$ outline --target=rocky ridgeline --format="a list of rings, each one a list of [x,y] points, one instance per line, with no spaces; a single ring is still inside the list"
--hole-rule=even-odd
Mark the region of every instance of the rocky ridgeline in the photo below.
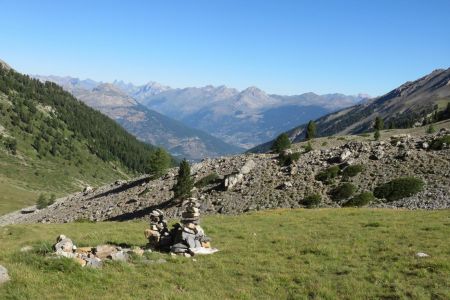
[[[326,149],[317,149],[301,155],[299,160],[287,167],[280,166],[276,154],[249,154],[205,160],[191,167],[192,175],[197,182],[209,175],[213,179],[195,189],[193,193],[199,200],[202,214],[237,214],[249,211],[276,208],[293,208],[302,207],[301,202],[307,195],[318,193],[322,195],[322,207],[339,207],[339,202],[332,201],[329,194],[331,188],[343,180],[337,177],[332,185],[327,185],[315,178],[318,173],[333,165],[363,165],[364,171],[346,180],[357,187],[356,193],[373,190],[378,185],[399,177],[412,176],[422,179],[425,183],[424,190],[411,197],[388,203],[378,199],[369,206],[414,209],[441,209],[450,207],[450,150],[447,146],[438,151],[428,149],[434,139],[450,134],[450,130],[443,129],[437,133],[417,136],[403,135],[393,136],[389,139],[380,141],[357,140],[347,141],[334,140],[339,142]],[[16,223],[54,223],[80,221],[126,220],[146,217],[155,209],[163,209],[167,217],[180,217],[182,212],[181,202],[174,200],[172,188],[176,181],[177,168],[169,170],[163,177],[155,179],[145,176],[129,181],[119,181],[109,185],[93,189],[88,187],[83,191],[58,200],[52,205],[39,211],[32,207],[1,217],[0,225]],[[314,148],[318,148],[318,141],[313,143]],[[294,150],[300,149],[299,145],[295,145]]]

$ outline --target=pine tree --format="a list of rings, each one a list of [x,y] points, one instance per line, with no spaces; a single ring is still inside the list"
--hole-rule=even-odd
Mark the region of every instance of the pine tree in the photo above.
[[[279,153],[283,152],[285,150],[290,148],[291,146],[291,142],[287,134],[285,133],[283,133],[278,136],[272,145],[271,149],[276,152]]]
[[[306,135],[306,139],[309,140],[315,138],[316,134],[316,125],[314,121],[312,120],[310,120],[307,126]]]
[[[384,122],[382,118],[378,117],[376,117],[374,127],[375,130],[383,130],[384,128]]]
[[[190,166],[188,162],[184,159],[180,162],[179,168],[177,182],[174,187],[174,198],[186,198],[191,196],[191,191],[193,187],[193,179],[191,178],[190,171]]]
[[[374,138],[375,140],[379,140],[380,138],[380,132],[377,128],[374,134]]]
[[[152,155],[150,159],[149,173],[159,176],[162,175],[167,168],[170,167],[171,162],[171,158],[169,154],[163,149],[158,147]]]

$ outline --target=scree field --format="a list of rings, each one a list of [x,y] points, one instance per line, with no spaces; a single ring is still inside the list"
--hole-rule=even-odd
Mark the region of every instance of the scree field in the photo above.
[[[102,269],[82,268],[72,260],[51,258],[45,255],[57,235],[64,234],[73,239],[78,246],[95,246],[102,243],[111,243],[143,246],[146,242],[142,234],[147,222],[139,221],[133,222],[18,225],[0,228],[0,263],[8,268],[12,280],[0,288],[0,299],[250,299],[450,299],[450,211],[413,211],[358,209],[304,209],[267,211],[238,216],[216,216],[203,218],[203,225],[207,234],[213,238],[213,245],[222,251],[210,256],[198,256],[193,259],[152,252],[142,257],[133,257],[130,263],[111,262],[104,265]],[[34,250],[30,252],[19,252],[23,246],[33,246]],[[427,253],[430,257],[420,258],[415,255],[419,252]]]

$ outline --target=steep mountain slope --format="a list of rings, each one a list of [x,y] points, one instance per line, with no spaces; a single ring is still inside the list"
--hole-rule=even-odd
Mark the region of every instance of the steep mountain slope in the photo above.
[[[250,87],[242,91],[222,86],[217,87],[211,86],[200,88],[170,89],[163,91],[144,94],[137,92],[133,94],[136,99],[145,105],[157,111],[181,121],[193,127],[201,129],[222,139],[229,143],[243,147],[248,148],[274,137],[278,134],[298,124],[318,117],[341,108],[353,105],[362,100],[364,96],[348,96],[340,94],[320,95],[309,93],[293,96],[270,95],[255,87]]]
[[[414,126],[418,126],[430,119],[435,112],[444,108],[450,100],[450,68],[436,70],[429,74],[417,80],[406,83],[384,95],[364,102],[360,104],[326,115],[316,120],[318,136],[354,134],[370,131],[373,127],[374,120],[378,116],[383,119],[386,128],[406,128]],[[304,124],[288,131],[288,134],[293,141],[299,141],[305,138]],[[251,151],[265,151],[270,148],[271,142],[268,142],[252,149]]]
[[[214,157],[223,155],[241,153],[243,149],[228,144],[200,130],[191,128],[179,122],[154,111],[138,103],[136,100],[119,88],[119,86],[133,94],[133,87],[122,83],[114,82],[116,84],[98,83],[91,89],[80,88],[87,85],[81,80],[73,78],[70,80],[64,77],[48,76],[50,77],[39,76],[35,76],[42,81],[48,80],[59,83],[81,101],[114,119],[128,131],[139,139],[146,142],[166,148],[172,155],[193,160],[199,160],[206,157]],[[150,93],[149,85],[137,88],[142,94],[148,87],[147,92]]]
[[[140,142],[108,117],[78,101],[70,94],[54,83],[42,83],[27,76],[18,73],[5,64],[0,63],[0,176],[1,198],[0,213],[14,207],[19,199],[21,204],[35,201],[34,195],[41,192],[51,192],[60,195],[87,185],[96,185],[109,181],[139,173],[157,173],[170,165],[171,157],[162,150]]]

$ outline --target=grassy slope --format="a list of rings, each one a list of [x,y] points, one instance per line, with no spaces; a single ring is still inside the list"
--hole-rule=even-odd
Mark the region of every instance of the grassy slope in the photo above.
[[[140,222],[112,223],[77,223],[73,224],[13,226],[0,229],[0,263],[10,270],[12,281],[0,288],[0,299],[9,298],[25,299],[48,298],[82,299],[86,297],[108,299],[158,299],[255,298],[262,299],[309,298],[332,299],[340,298],[365,299],[381,298],[450,299],[450,239],[450,211],[416,211],[349,209],[322,209],[318,210],[284,210],[268,211],[239,216],[217,216],[204,218],[204,228],[214,240],[214,245],[222,251],[210,257],[197,257],[197,262],[182,257],[172,258],[165,254],[151,253],[152,257],[164,257],[169,261],[164,264],[145,264],[137,258],[132,264],[110,263],[101,270],[82,269],[71,261],[46,259],[36,254],[20,254],[19,249],[26,245],[40,245],[51,242],[58,234],[63,233],[73,238],[79,246],[110,242],[141,245],[145,243],[142,233],[147,224]],[[431,254],[430,258],[417,258],[414,254],[421,251]]]
[[[53,193],[57,196],[63,196],[69,193],[81,190],[84,186],[89,185],[96,186],[122,178],[128,177],[119,171],[113,169],[112,165],[99,159],[93,155],[86,152],[81,152],[80,163],[76,162],[71,162],[57,157],[53,157],[49,155],[44,159],[39,159],[36,154],[30,149],[22,146],[22,141],[19,139],[18,154],[14,156],[0,147],[0,215],[27,206],[34,204],[39,193],[49,194]]]

